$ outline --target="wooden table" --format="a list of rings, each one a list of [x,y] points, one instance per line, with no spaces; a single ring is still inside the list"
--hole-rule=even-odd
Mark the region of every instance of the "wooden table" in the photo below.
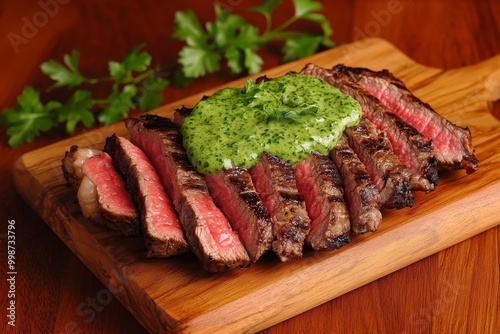
[[[401,333],[456,332],[493,333],[500,329],[500,240],[500,226],[476,236],[268,329],[264,333],[323,333],[328,332],[351,333]],[[22,154],[65,138],[64,130],[56,130],[36,139],[34,143],[12,149],[7,146],[7,137],[2,127],[0,150],[2,174],[0,188],[1,216],[0,224],[1,284],[2,332],[77,333],[141,333],[146,331],[58,238],[16,192],[11,179],[13,164]],[[83,72],[98,75],[106,70],[106,60],[121,58],[122,54],[140,42],[147,42],[147,49],[158,63],[173,63],[182,44],[170,40],[174,11],[193,7],[202,20],[212,20],[211,3],[191,1],[158,4],[123,1],[119,4],[108,4],[94,0],[79,4],[74,2],[53,0],[37,2],[19,1],[2,4],[0,27],[3,36],[22,35],[26,21],[38,23],[35,30],[24,30],[25,40],[14,46],[8,38],[3,38],[0,51],[4,66],[0,73],[1,109],[14,105],[16,97],[26,84],[43,91],[50,83],[38,69],[40,63],[50,58],[61,59],[63,54],[77,48],[81,54],[81,68]],[[334,39],[339,45],[373,35],[388,40],[414,60],[428,66],[450,69],[477,63],[500,53],[500,1],[358,1],[348,3],[324,3],[324,10],[335,30]],[[9,223],[16,228],[16,328],[6,325],[7,291],[7,230]],[[221,74],[201,79],[184,89],[167,88],[163,102],[168,103],[233,79],[229,75]],[[245,11],[257,1],[216,1],[255,24],[262,25],[260,17]],[[264,69],[279,65],[279,56],[272,52],[263,52]],[[286,19],[292,7],[287,7],[275,16],[277,22]],[[491,106],[498,116],[498,103]],[[53,98],[65,93],[51,93]],[[315,29],[307,24],[303,29]]]

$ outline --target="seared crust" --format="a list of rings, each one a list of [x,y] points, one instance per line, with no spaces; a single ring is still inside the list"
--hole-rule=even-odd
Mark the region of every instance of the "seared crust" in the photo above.
[[[204,177],[193,168],[182,145],[182,136],[178,127],[169,119],[155,115],[145,114],[137,119],[126,119],[126,124],[131,134],[132,142],[142,149],[151,160],[162,180],[167,191],[173,202],[193,253],[197,256],[204,269],[210,272],[219,272],[239,267],[247,267],[251,262],[245,249],[222,213],[215,205],[209,194]]]
[[[328,156],[322,155],[317,152],[312,152],[307,158],[294,167],[299,192],[304,197],[307,209],[312,222],[310,231],[305,241],[309,246],[315,250],[331,250],[339,248],[350,242],[350,226],[349,213],[344,198],[344,190],[342,178],[337,168]]]
[[[305,238],[309,231],[310,227],[310,221],[303,198],[299,193],[296,184],[294,172],[292,166],[288,163],[277,157],[267,153],[264,153],[257,164],[249,170],[258,194],[271,216],[273,227],[274,240],[272,244],[272,249],[280,259],[283,262],[293,259],[302,257],[302,250]]]
[[[233,228],[238,234],[246,249],[252,262],[256,262],[265,252],[271,248],[271,244],[273,240],[271,218],[268,212],[257,193],[253,184],[250,174],[246,169],[238,167],[234,167],[220,172],[219,173],[206,176],[207,184],[214,200],[228,218]]]
[[[339,65],[338,69],[349,75],[357,82],[366,89],[406,122],[413,126],[434,142],[434,149],[439,168],[444,169],[465,169],[468,174],[478,170],[478,160],[474,152],[470,130],[455,124],[438,114],[429,104],[422,101],[411,92],[402,81],[395,77],[388,70],[374,71],[364,68],[356,68]]]
[[[410,188],[410,174],[406,166],[402,164],[394,153],[391,145],[385,134],[381,132],[367,119],[363,117],[358,125],[352,126],[346,129],[345,133],[351,147],[370,172],[372,179],[380,193],[382,206],[389,209],[395,208],[400,209],[413,206],[413,195]]]
[[[330,71],[316,66],[312,64],[308,64],[302,71],[302,73],[315,76],[339,89],[359,102],[362,108],[363,115],[384,132],[391,143],[394,152],[402,163],[407,166],[411,174],[410,181],[411,188],[414,190],[421,190],[427,192],[434,190],[438,180],[438,173],[436,161],[433,148],[432,141],[424,137],[421,133],[411,126],[407,124],[400,118],[395,115],[375,97],[358,84],[348,75],[339,69],[343,67],[336,66]]]
[[[141,215],[142,228],[148,250],[147,257],[167,257],[188,252],[190,248],[185,238],[176,213],[170,199],[164,189],[160,179],[149,160],[141,150],[125,138],[112,135],[106,139],[104,151],[111,155],[115,165],[126,178],[128,188],[139,208]]]
[[[364,165],[359,159],[348,143],[347,136],[343,135],[330,153],[331,158],[339,170],[343,179],[345,190],[345,199],[349,209],[351,222],[351,231],[356,234],[362,234],[371,231],[376,231],[382,219],[382,215],[380,211],[381,204],[380,201],[380,195],[375,185],[372,181]]]

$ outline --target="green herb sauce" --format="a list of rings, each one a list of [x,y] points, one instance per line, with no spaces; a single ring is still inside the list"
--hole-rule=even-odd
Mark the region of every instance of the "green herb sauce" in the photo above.
[[[345,128],[359,123],[362,112],[358,102],[331,86],[314,77],[300,74],[290,74],[257,84],[248,80],[244,88],[225,88],[215,93],[210,97],[197,103],[192,112],[184,121],[182,127],[183,143],[191,162],[198,171],[204,174],[214,173],[226,168],[237,166],[251,168],[258,160],[263,152],[268,152],[294,165],[304,159],[312,150],[327,155],[342,134]]]

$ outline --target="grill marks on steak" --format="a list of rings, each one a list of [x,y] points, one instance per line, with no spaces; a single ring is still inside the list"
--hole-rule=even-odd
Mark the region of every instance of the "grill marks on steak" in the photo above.
[[[74,145],[66,152],[62,162],[62,167],[63,173],[67,181],[77,193],[78,202],[84,216],[94,223],[121,232],[124,236],[138,235],[140,230],[138,212],[130,194],[127,190],[125,182],[120,174],[115,169],[111,157],[107,154],[101,151],[83,148]]]
[[[385,132],[390,140],[394,151],[399,158],[401,162],[407,166],[411,174],[410,181],[411,189],[423,191],[427,193],[434,190],[438,183],[439,177],[437,166],[437,161],[434,154],[432,140],[428,140],[417,130],[393,113],[383,113],[379,119],[375,113],[373,118],[377,123],[381,130]]]
[[[114,135],[107,138],[104,149],[113,159],[114,164],[125,176],[129,190],[139,207],[143,232],[148,251],[146,257],[167,257],[187,252],[190,247],[185,239],[183,231],[171,201],[165,191],[162,183],[154,168],[144,153],[127,139]]]
[[[255,188],[271,217],[274,240],[272,243],[272,249],[282,262],[302,257],[302,250],[305,238],[310,229],[310,220],[305,205],[303,197],[298,193],[294,171],[291,165],[279,158],[265,152],[255,166],[250,169],[250,174],[254,183]]]
[[[363,116],[359,123],[344,130],[350,146],[354,151],[366,167],[380,194],[381,202],[382,206],[390,209],[394,208],[399,209],[413,206],[413,195],[411,192],[409,179],[410,174],[406,166],[402,164],[392,150],[391,144],[383,132],[380,132],[372,123]]]
[[[255,263],[270,247],[273,239],[272,230],[271,219],[267,210],[258,195],[253,184],[250,174],[245,168],[235,167],[205,177],[209,190],[215,202],[226,216],[248,252],[251,261]]]
[[[249,256],[237,235],[231,228],[226,218],[216,206],[209,194],[204,177],[193,168],[182,145],[182,138],[179,128],[169,119],[154,115],[146,114],[137,119],[126,119],[126,125],[130,132],[133,143],[143,150],[150,159],[161,178],[166,189],[174,204],[192,250],[196,254],[204,269],[210,272],[219,272],[238,267],[247,267],[250,262]]]
[[[403,82],[393,76],[389,71],[385,70],[376,72],[368,69],[339,66],[343,72],[347,73],[363,87],[377,98],[393,112],[428,138],[433,140],[435,154],[440,168],[445,169],[465,169],[468,174],[478,170],[478,161],[474,152],[470,130],[456,125],[440,115],[428,104],[423,102],[409,91]]]
[[[398,157],[401,163],[406,165],[411,174],[410,181],[411,189],[429,192],[435,189],[438,179],[437,163],[434,154],[432,142],[426,138],[414,128],[406,123],[393,113],[375,97],[355,82],[346,74],[339,70],[339,67],[335,67],[332,71],[327,70],[309,63],[304,68],[301,73],[314,76],[339,89],[341,92],[350,96],[359,102],[363,112],[363,115],[384,132],[391,143],[394,152]]]
[[[343,182],[338,170],[329,157],[320,154],[316,152],[312,152],[307,158],[299,163],[294,167],[298,191],[304,198],[306,206],[311,222],[311,227],[305,241],[313,250],[331,250],[339,248],[350,242],[350,226],[349,213],[344,198]]]
[[[331,158],[341,173],[344,185],[345,199],[349,209],[351,224],[351,231],[357,234],[362,234],[371,231],[376,231],[382,219],[380,198],[380,194],[363,164],[349,145],[348,140],[345,135],[341,137],[330,153]]]
[[[247,169],[238,167],[233,167],[225,170],[218,173],[205,176],[205,180],[214,201],[228,219],[230,224],[238,235],[248,253],[251,262],[255,263],[266,251],[270,249],[273,238],[272,231],[271,219],[268,212],[257,193],[250,175]],[[175,110],[174,115],[174,122],[176,126],[181,127],[185,117],[189,116],[194,108],[181,107]]]
[[[155,115],[144,115],[137,119],[125,120],[133,142],[115,135],[106,140],[105,150],[113,155],[115,164],[126,176],[129,188],[139,206],[150,257],[163,257],[185,252],[191,248],[207,272],[219,272],[238,267],[245,267],[259,259],[268,249],[272,249],[282,262],[301,257],[304,243],[316,250],[333,250],[349,243],[350,235],[376,231],[382,219],[381,207],[399,209],[413,206],[412,188],[428,192],[434,189],[438,181],[438,161],[441,168],[465,168],[468,174],[478,169],[469,129],[459,127],[438,115],[432,108],[411,94],[402,82],[385,70],[380,72],[338,65],[328,70],[309,64],[300,73],[317,77],[357,100],[362,107],[363,116],[359,124],[349,127],[327,156],[314,152],[294,166],[266,152],[251,170],[236,167],[211,175],[203,176],[192,167],[183,146],[180,128],[183,121],[193,110],[184,106],[175,110],[174,121]],[[133,207],[134,221],[124,225],[114,213],[125,213],[123,194],[114,195],[112,188],[123,181],[112,165],[111,157],[107,153],[95,150],[80,150],[73,146],[63,160],[63,173],[68,183],[78,190],[78,198],[84,215],[97,222],[122,231],[125,235],[138,233],[137,210]],[[119,208],[103,219],[104,213],[110,203]],[[109,181],[110,170],[120,177],[118,181]],[[273,80],[263,76],[255,82]],[[170,201],[169,195],[179,216],[179,221]],[[172,219],[178,224],[172,230]]]

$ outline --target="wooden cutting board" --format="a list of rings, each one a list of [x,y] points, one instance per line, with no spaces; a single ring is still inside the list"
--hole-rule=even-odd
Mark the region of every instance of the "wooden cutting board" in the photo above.
[[[94,226],[84,218],[75,202],[75,194],[65,183],[60,167],[60,160],[72,144],[102,149],[106,137],[114,133],[129,136],[123,124],[100,128],[23,155],[15,164],[14,177],[17,190],[51,228],[148,330],[152,332],[255,332],[294,316],[495,226],[499,224],[500,200],[500,122],[488,111],[487,102],[500,99],[500,55],[477,65],[448,71],[425,67],[414,62],[386,41],[379,39],[368,39],[339,47],[265,72],[270,77],[281,75],[291,70],[298,71],[309,61],[325,68],[341,63],[351,66],[362,66],[377,70],[387,68],[405,82],[414,93],[456,124],[470,127],[480,164],[479,170],[469,176],[463,171],[442,173],[438,188],[430,194],[417,193],[414,208],[383,212],[384,218],[378,232],[352,238],[351,243],[341,249],[330,252],[305,251],[304,259],[281,264],[273,253],[268,253],[250,268],[234,270],[221,274],[209,274],[203,271],[193,255],[187,254],[167,259],[145,259],[143,240],[139,237],[126,239],[117,233]],[[174,109],[183,105],[192,106],[203,96],[222,88],[218,87],[157,109],[153,113],[170,116]],[[226,86],[241,87],[245,79],[241,79]]]

